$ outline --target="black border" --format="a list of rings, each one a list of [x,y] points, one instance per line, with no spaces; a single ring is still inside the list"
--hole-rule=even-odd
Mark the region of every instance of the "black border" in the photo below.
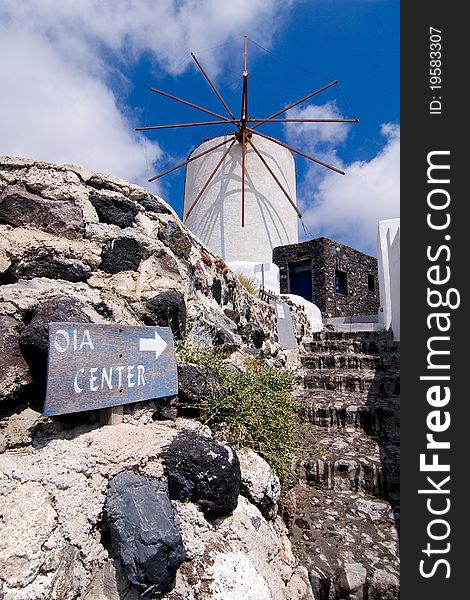
[[[429,1],[423,3],[401,2],[401,319],[401,373],[402,383],[401,406],[401,596],[402,600],[413,600],[420,598],[444,600],[467,597],[466,575],[468,550],[465,543],[469,526],[466,516],[469,499],[465,490],[467,479],[464,460],[467,452],[465,442],[470,400],[466,385],[466,372],[470,370],[465,344],[470,331],[466,316],[467,276],[467,227],[466,206],[469,202],[465,182],[467,173],[466,156],[470,151],[464,148],[468,130],[466,87],[469,31],[463,30],[466,26],[461,3]],[[445,579],[446,569],[442,564],[433,576],[426,579],[419,574],[419,561],[427,557],[421,552],[428,540],[426,530],[432,516],[427,511],[425,497],[416,493],[426,482],[426,475],[419,471],[419,454],[425,451],[427,427],[426,416],[431,409],[426,400],[427,384],[418,379],[426,372],[427,339],[431,335],[425,320],[431,310],[426,302],[428,260],[425,253],[428,245],[439,246],[445,233],[431,230],[426,226],[428,185],[427,180],[427,153],[436,150],[450,150],[450,185],[446,186],[451,195],[451,224],[449,229],[451,258],[448,263],[452,273],[449,285],[458,289],[461,296],[460,308],[451,311],[450,348],[451,399],[448,406],[451,416],[450,428],[441,438],[450,440],[451,446],[446,455],[450,463],[450,489],[451,509],[445,517],[451,526],[449,553],[433,556],[446,558],[450,564],[450,578]],[[429,88],[429,26],[442,30],[442,115],[430,115],[428,106],[433,93]]]

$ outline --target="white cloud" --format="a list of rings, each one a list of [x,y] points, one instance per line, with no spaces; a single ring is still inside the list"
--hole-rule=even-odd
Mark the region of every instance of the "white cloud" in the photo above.
[[[350,125],[346,123],[286,123],[285,129],[287,137],[292,145],[301,144],[304,149],[306,144],[310,151],[318,150],[319,146],[335,146],[345,141],[347,137]],[[337,106],[336,101],[333,100],[321,105],[309,105],[302,108],[295,108],[288,111],[287,118],[296,119],[341,119],[345,118]]]
[[[376,254],[377,224],[379,220],[399,217],[399,161],[400,133],[398,125],[384,124],[381,130],[387,141],[382,150],[370,162],[358,161],[345,166],[346,173],[344,177],[334,173],[327,173],[320,182],[312,198],[304,198],[304,220],[309,231],[314,237],[323,236],[332,238],[372,254]]]
[[[268,45],[294,0],[239,0],[235,2],[223,2],[219,0],[91,0],[68,1],[60,0],[3,0],[0,5],[0,69],[2,80],[2,92],[0,96],[0,154],[17,155],[49,161],[75,163],[142,183],[147,179],[147,163],[155,163],[162,155],[159,145],[135,134],[131,118],[122,102],[129,84],[122,72],[145,52],[150,52],[155,65],[174,75],[179,74],[192,63],[187,60],[190,50],[203,49],[247,33]],[[218,52],[218,64],[212,66],[212,73],[221,67],[226,53]],[[150,164],[151,175],[156,167]]]
[[[146,153],[150,162],[156,161],[162,155],[159,146],[135,134],[128,120],[120,110],[113,94],[100,79],[89,75],[76,66],[72,66],[39,36],[17,32],[2,35],[0,39],[0,71],[2,75],[2,93],[0,97],[0,113],[1,129],[0,154],[30,157],[53,162],[66,162],[113,174],[141,183],[147,179]]]

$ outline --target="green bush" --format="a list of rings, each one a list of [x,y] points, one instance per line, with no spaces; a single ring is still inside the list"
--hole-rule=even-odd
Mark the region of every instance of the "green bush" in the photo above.
[[[272,368],[263,361],[251,359],[246,362],[244,370],[239,372],[227,368],[223,362],[223,356],[213,351],[199,348],[186,340],[176,345],[180,362],[190,362],[213,368],[222,379],[224,393],[214,395],[209,401],[206,423],[218,430],[228,442],[239,447],[246,446],[251,448],[262,456],[278,475],[284,488],[291,469],[294,436],[297,424],[297,416],[291,395],[294,385],[293,376],[287,371]]]

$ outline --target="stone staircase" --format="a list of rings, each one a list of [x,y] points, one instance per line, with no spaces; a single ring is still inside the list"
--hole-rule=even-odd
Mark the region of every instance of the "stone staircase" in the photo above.
[[[399,346],[386,331],[368,331],[348,332],[327,330],[316,334],[302,350],[303,388],[298,391],[296,399],[301,420],[297,441],[296,466],[298,482],[295,488],[296,513],[291,532],[292,540],[302,562],[307,566],[315,600],[391,600],[399,597],[398,526],[399,520],[399,405],[400,399]]]

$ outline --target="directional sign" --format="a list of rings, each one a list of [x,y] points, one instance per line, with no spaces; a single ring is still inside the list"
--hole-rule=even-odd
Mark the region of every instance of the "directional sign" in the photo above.
[[[177,394],[177,371],[173,337],[170,329],[162,327],[132,326],[113,324],[49,323],[48,378],[44,414],[49,416],[104,408]]]

